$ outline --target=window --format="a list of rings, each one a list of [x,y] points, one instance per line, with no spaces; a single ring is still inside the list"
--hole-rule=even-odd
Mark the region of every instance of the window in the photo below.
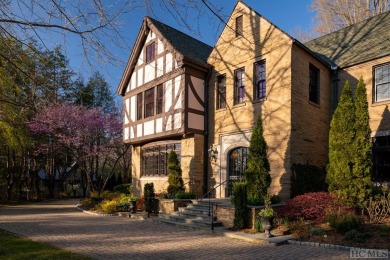
[[[138,93],[140,94],[137,94],[137,120],[141,120],[142,118],[142,93]]]
[[[229,173],[229,186],[228,193],[229,197],[233,195],[233,183],[245,181],[244,174],[247,168],[247,166],[248,148],[244,147],[239,147],[229,152],[229,169],[228,167]]]
[[[152,88],[150,89],[145,91],[144,97],[145,99],[145,118],[149,117],[154,115],[154,88]]]
[[[375,101],[377,102],[381,101],[388,100],[390,99],[390,64],[386,64],[379,67],[374,68],[374,72],[375,92]]]
[[[255,64],[255,75],[254,98],[256,100],[261,99],[266,97],[266,63],[265,61],[261,61],[256,63]]]
[[[146,47],[146,63],[148,63],[155,59],[155,44],[154,42],[150,44]]]
[[[168,155],[171,151],[175,151],[178,156],[179,160],[180,160],[181,147],[180,143],[169,143],[171,144],[156,145],[151,147],[143,148],[141,154],[142,176],[167,176],[167,167]]]
[[[226,76],[224,75],[218,77],[217,95],[217,109],[224,108],[226,107]]]
[[[243,34],[243,16],[241,15],[242,16],[238,16],[236,19],[236,26],[235,30],[236,34],[236,37],[244,35]]]
[[[161,84],[157,86],[157,98],[156,103],[157,101],[156,108],[156,114],[160,114],[162,113],[163,103],[163,85]]]
[[[319,69],[314,66],[315,65],[310,64],[309,69],[309,75],[310,79],[309,86],[309,101],[319,104],[319,73],[320,73]]]
[[[237,70],[234,73],[235,77],[234,79],[235,83],[234,90],[234,104],[236,104],[244,102],[244,94],[245,96],[244,89],[244,69],[242,68]]]

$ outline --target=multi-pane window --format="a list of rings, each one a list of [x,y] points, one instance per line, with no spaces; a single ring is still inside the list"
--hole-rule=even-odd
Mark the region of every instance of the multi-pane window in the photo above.
[[[377,102],[381,101],[388,100],[390,99],[390,64],[387,64],[374,68],[374,72],[375,80],[374,78],[375,86],[375,101]]]
[[[244,35],[243,34],[243,16],[241,15],[242,16],[238,16],[236,19],[236,26],[235,30],[236,34],[236,37]]]
[[[226,76],[224,75],[222,75],[218,77],[217,95],[217,109],[224,108],[226,107]]]
[[[172,143],[170,144],[158,145],[146,148],[142,148],[141,156],[142,174],[144,176],[167,176],[167,167],[168,155],[171,151],[175,151],[180,161],[181,147],[180,143]]]
[[[138,93],[140,94],[137,94],[137,120],[141,120],[142,118],[142,109],[143,105],[142,102],[143,104],[142,99],[142,93]]]
[[[149,117],[154,115],[154,88],[153,88],[146,90],[144,95],[145,101],[145,118]]]
[[[163,85],[161,84],[157,86],[157,90],[156,105],[156,114],[160,114],[162,113],[163,103]]]
[[[150,44],[146,47],[146,63],[150,62],[155,59],[155,44],[154,42]]]
[[[254,67],[255,72],[255,76],[254,97],[255,100],[261,99],[266,97],[266,63],[265,61],[266,60],[255,63],[255,69]]]
[[[235,70],[234,75],[234,104],[236,104],[244,102],[244,98],[245,94],[244,89],[244,69],[243,68]]]
[[[315,65],[310,64],[309,69],[309,101],[313,102],[314,103],[319,104],[319,77],[320,73],[319,69],[314,66]]]

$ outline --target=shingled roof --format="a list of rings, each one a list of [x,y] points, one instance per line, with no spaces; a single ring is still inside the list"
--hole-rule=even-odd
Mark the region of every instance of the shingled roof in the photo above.
[[[342,68],[385,56],[390,55],[390,11],[389,11],[363,21],[305,43],[308,48],[318,55],[327,60],[330,65],[336,65]]]
[[[210,54],[212,50],[212,47],[194,38],[171,27],[152,18],[147,17],[153,24],[156,28],[171,45],[174,49],[182,54],[185,58],[202,64],[207,65],[207,59]]]

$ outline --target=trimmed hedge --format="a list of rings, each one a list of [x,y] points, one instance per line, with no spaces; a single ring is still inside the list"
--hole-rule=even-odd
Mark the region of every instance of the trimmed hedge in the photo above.
[[[245,182],[237,182],[233,184],[233,201],[235,208],[234,227],[241,229],[247,227],[248,225],[248,211],[247,207],[248,203],[247,196],[247,187]]]

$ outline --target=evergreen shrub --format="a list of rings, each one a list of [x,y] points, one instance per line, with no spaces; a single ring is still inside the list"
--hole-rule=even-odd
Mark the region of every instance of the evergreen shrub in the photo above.
[[[359,229],[363,222],[362,218],[354,214],[342,214],[338,213],[336,214],[330,214],[326,216],[326,219],[330,226],[340,233],[345,233],[353,229]]]
[[[321,168],[315,165],[305,164],[293,163],[292,167],[291,184],[291,199],[298,195],[301,195],[305,193],[327,191],[326,172],[325,168]]]
[[[237,182],[233,184],[233,202],[235,207],[234,226],[235,227],[240,229],[244,228],[248,226],[248,211],[247,204],[248,206],[247,193],[247,187],[245,182]]]
[[[152,183],[146,183],[144,186],[144,196],[145,200],[144,203],[145,211],[149,214],[155,211],[155,197],[154,184]]]
[[[184,185],[182,177],[182,172],[179,159],[178,158],[177,154],[173,151],[171,151],[168,156],[168,186],[167,191],[170,198],[174,198],[176,193],[185,191]]]

